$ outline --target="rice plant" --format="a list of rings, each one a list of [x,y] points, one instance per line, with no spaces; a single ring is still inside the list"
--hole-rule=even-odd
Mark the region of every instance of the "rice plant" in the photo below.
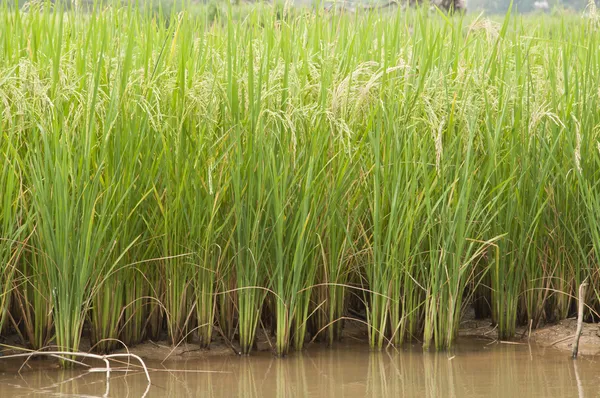
[[[76,8],[44,1],[29,2],[22,8],[3,0],[0,9],[0,259],[0,331],[19,334],[24,343],[36,348],[55,343],[62,350],[76,350],[82,338],[89,338],[97,351],[109,352],[120,345],[167,337],[174,345],[186,339],[208,349],[216,331],[227,340],[236,339],[243,355],[253,350],[258,329],[266,331],[278,356],[304,348],[306,341],[323,339],[331,344],[343,337],[344,320],[364,313],[369,343],[374,349],[418,339],[427,347],[448,348],[455,342],[462,312],[477,296],[487,299],[500,338],[512,338],[518,325],[535,327],[570,316],[573,291],[585,276],[597,281],[598,237],[598,88],[600,68],[598,24],[573,16],[450,16],[425,10],[307,10],[265,4],[213,6],[185,4],[170,11],[106,2]],[[598,307],[600,296],[595,291],[588,304]]]
[[[17,137],[18,130],[8,130],[2,137],[3,144],[0,148],[1,154],[0,162],[1,168],[0,173],[0,205],[2,210],[0,214],[0,311],[0,330],[3,330],[7,320],[14,283],[25,283],[17,272],[20,258],[25,250],[27,225],[23,223],[28,219],[22,214],[23,208],[20,204],[23,195],[18,150],[12,146],[20,141]]]

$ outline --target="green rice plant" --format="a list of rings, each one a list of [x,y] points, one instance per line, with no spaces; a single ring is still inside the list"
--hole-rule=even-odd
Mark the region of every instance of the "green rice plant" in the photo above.
[[[64,136],[58,137],[59,133],[50,133],[42,130],[37,140],[39,156],[31,160],[31,179],[35,192],[32,196],[32,203],[36,210],[37,233],[41,251],[47,259],[48,275],[52,288],[52,297],[57,344],[62,351],[78,350],[84,319],[90,304],[92,289],[103,271],[111,270],[115,263],[109,263],[112,246],[102,247],[106,241],[117,241],[118,230],[109,232],[109,223],[120,206],[119,199],[111,196],[111,192],[103,192],[98,171],[93,171],[90,164],[75,168],[68,168],[78,163],[76,156],[82,156],[85,149],[64,131]],[[52,131],[61,131],[59,123]]]
[[[202,234],[203,242],[199,252],[199,268],[196,275],[195,291],[198,328],[201,346],[208,347],[211,341],[216,305],[215,295],[217,278],[223,273],[224,264],[224,253],[228,252],[227,242],[224,242],[217,238],[222,233],[223,229],[229,226],[227,222],[220,217],[220,207],[227,188],[221,178],[215,178],[215,182],[219,185],[219,191],[207,198],[212,200],[206,204],[212,207],[212,212],[205,212],[205,207],[198,208],[198,213],[208,218],[194,224]],[[209,169],[210,174],[214,171]],[[214,167],[210,164],[209,168]],[[214,241],[215,237],[219,240]],[[220,174],[221,177],[225,174]]]
[[[207,346],[211,340],[214,309],[213,293],[221,256],[223,242],[219,241],[218,234],[226,223],[220,224],[220,204],[226,196],[227,185],[221,165],[224,153],[219,150],[226,142],[222,140],[214,112],[219,112],[220,85],[210,77],[214,72],[210,53],[199,43],[194,44],[191,36],[196,29],[195,22],[183,14],[178,20],[171,19],[170,27],[173,37],[165,36],[163,51],[170,43],[170,50],[165,52],[165,61],[158,60],[151,75],[161,76],[155,89],[160,95],[146,101],[158,101],[158,106],[167,107],[177,118],[167,121],[158,132],[161,149],[159,180],[154,186],[156,202],[160,211],[160,217],[151,222],[157,222],[156,229],[161,230],[161,259],[165,290],[164,303],[170,338],[176,343],[189,334],[196,314],[202,345]],[[172,98],[162,99],[163,88],[161,84],[174,91]],[[177,63],[177,68],[172,76],[166,65],[172,62]]]
[[[318,252],[319,217],[318,198],[324,193],[316,191],[316,181],[327,161],[324,151],[328,135],[321,133],[325,119],[314,114],[310,111],[297,108],[295,103],[287,96],[299,89],[300,72],[295,66],[294,55],[287,43],[292,40],[297,27],[282,25],[282,48],[279,74],[273,77],[271,83],[280,88],[279,109],[270,113],[265,123],[271,134],[264,139],[268,147],[266,154],[266,180],[270,192],[268,213],[273,232],[272,266],[269,276],[274,299],[276,330],[275,351],[280,357],[287,354],[292,343],[298,351],[303,347],[307,329],[312,290],[316,280]],[[296,131],[306,131],[309,124],[315,130],[313,135],[299,135]]]
[[[492,236],[506,235],[498,243],[498,253],[490,253],[490,259],[496,257],[490,268],[492,319],[497,325],[500,338],[509,338],[513,336],[517,323],[523,319],[524,302],[536,302],[537,310],[530,308],[529,313],[536,312],[538,318],[548,292],[543,259],[544,244],[540,238],[547,207],[546,195],[548,170],[555,162],[554,155],[545,151],[553,146],[539,130],[554,123],[553,115],[547,118],[545,113],[536,116],[532,113],[537,105],[531,101],[531,85],[538,82],[525,83],[530,66],[522,53],[531,51],[532,43],[524,41],[522,46],[512,45],[506,38],[515,39],[509,32],[509,18],[501,26],[496,39],[490,43],[493,49],[484,75],[486,80],[480,85],[485,107],[485,150],[488,155],[485,161],[485,174],[489,176],[492,188],[505,184],[505,189],[499,192],[502,210],[497,212],[492,227]],[[510,90],[496,90],[498,81],[514,81]],[[526,298],[538,295],[533,301]]]
[[[571,241],[577,249],[576,265],[573,271],[574,286],[573,291],[577,292],[577,287],[588,277],[592,288],[588,293],[588,302],[597,310],[597,304],[600,293],[597,287],[598,275],[598,262],[600,250],[600,231],[598,222],[600,214],[598,182],[598,175],[600,160],[600,138],[598,134],[598,113],[589,111],[597,106],[598,98],[594,83],[598,81],[600,71],[596,52],[572,47],[573,57],[581,62],[582,66],[571,71],[571,76],[576,75],[576,82],[582,82],[576,86],[579,95],[585,99],[579,104],[573,104],[572,108],[573,114],[568,122],[572,132],[568,137],[572,151],[568,151],[572,175],[576,182],[576,206],[572,206],[573,211],[569,226]],[[592,20],[580,27],[580,41],[587,44],[586,48],[595,48],[598,39],[596,35],[598,28],[596,22]],[[565,85],[571,81],[565,78]]]
[[[508,338],[513,336],[517,320],[518,303],[530,277],[527,270],[539,268],[537,245],[539,241],[540,224],[546,205],[544,190],[543,176],[536,172],[540,160],[524,155],[536,145],[535,138],[524,140],[515,137],[507,159],[506,167],[504,176],[511,176],[509,184],[506,191],[505,206],[499,214],[500,220],[496,221],[496,232],[502,229],[508,236],[500,242],[500,251],[505,256],[499,264],[492,268],[493,310],[493,316],[499,327],[499,333],[502,338]],[[525,141],[526,148],[522,147]]]
[[[200,346],[209,347],[215,329],[227,340],[239,339],[242,354],[251,352],[258,328],[272,327],[276,354],[302,349],[306,340],[323,336],[331,344],[342,336],[343,320],[365,308],[370,345],[377,348],[418,338],[439,349],[453,345],[462,311],[484,289],[500,338],[511,338],[518,324],[538,325],[570,316],[571,295],[584,277],[597,278],[596,249],[598,90],[599,65],[597,24],[574,17],[507,16],[503,19],[478,16],[451,17],[425,10],[302,11],[267,4],[223,7],[223,14],[205,5],[178,5],[170,15],[146,5],[99,3],[83,8],[34,1],[21,10],[8,1],[0,4],[0,47],[0,256],[0,330],[6,333],[9,322],[27,344],[38,349],[55,339],[60,348],[74,350],[88,333],[97,350],[108,352],[122,343],[131,344],[167,335],[174,344],[197,337]]]
[[[302,287],[304,273],[309,266],[305,263],[307,256],[309,227],[313,214],[309,214],[310,196],[313,168],[291,171],[290,163],[284,160],[289,150],[286,146],[290,144],[286,127],[281,127],[283,133],[276,137],[271,145],[273,149],[268,155],[271,164],[268,171],[268,181],[273,190],[270,200],[270,213],[273,224],[274,234],[274,251],[273,270],[270,276],[275,296],[276,348],[276,353],[281,356],[286,355],[289,349],[294,321],[295,311],[301,310],[300,297],[309,295],[308,290],[298,294]],[[296,178],[305,173],[309,174],[305,180]]]
[[[493,181],[487,173],[483,172],[477,152],[485,131],[479,123],[478,110],[481,99],[471,87],[474,78],[471,71],[461,69],[455,52],[446,55],[435,47],[429,49],[426,60],[438,56],[454,66],[455,76],[460,76],[461,83],[451,80],[452,74],[442,74],[440,70],[432,66],[431,79],[425,83],[424,109],[431,124],[428,129],[434,132],[433,142],[430,159],[435,158],[435,167],[423,173],[425,194],[426,222],[430,229],[427,233],[426,251],[428,264],[422,272],[423,284],[426,290],[424,324],[424,346],[429,347],[433,342],[437,349],[451,347],[457,334],[464,294],[468,284],[472,282],[476,288],[487,271],[486,262],[490,265],[498,262],[498,258],[485,260],[486,255],[503,234],[492,231],[494,216],[502,211],[501,195],[505,184],[503,180]],[[463,38],[460,32],[461,22],[449,26],[449,30],[441,29],[437,34],[452,36],[452,44],[461,47]],[[436,81],[447,88],[446,93],[440,92],[432,93],[430,84]]]
[[[201,345],[207,348],[211,340],[215,309],[215,293],[217,278],[224,273],[225,261],[225,254],[229,252],[229,242],[227,234],[231,231],[231,214],[220,207],[228,203],[231,177],[227,162],[230,153],[229,142],[218,124],[216,116],[221,112],[222,86],[216,83],[213,68],[217,67],[203,47],[198,45],[188,50],[181,48],[182,65],[190,60],[187,51],[196,53],[191,59],[195,59],[196,65],[190,64],[179,70],[197,70],[197,76],[188,79],[184,107],[193,122],[189,127],[191,132],[187,158],[193,174],[188,178],[187,197],[183,203],[190,203],[188,226],[196,255],[195,285],[196,312]],[[191,34],[196,28],[187,31]]]
[[[261,311],[266,295],[269,290],[268,270],[271,266],[270,249],[273,234],[269,226],[269,204],[273,191],[268,182],[269,158],[266,119],[260,117],[264,99],[269,93],[263,93],[263,87],[269,84],[268,70],[270,53],[268,47],[261,57],[253,53],[252,31],[248,32],[249,42],[247,57],[244,63],[244,51],[239,51],[235,43],[241,33],[233,25],[230,9],[227,18],[227,103],[231,110],[229,117],[234,128],[231,135],[232,160],[229,169],[232,187],[231,210],[234,225],[229,239],[232,243],[233,257],[233,269],[229,277],[235,280],[235,284],[231,284],[225,287],[235,286],[234,300],[237,310],[237,330],[242,354],[248,354],[253,347],[257,328],[261,317]],[[239,96],[240,89],[236,77],[236,68],[244,68],[246,77],[247,103],[244,106],[244,98]],[[224,296],[225,301],[232,303],[229,294]],[[258,63],[259,73],[254,69]],[[247,115],[242,111],[247,107]]]
[[[0,331],[4,328],[8,315],[13,288],[16,279],[22,282],[18,272],[18,264],[26,244],[27,218],[23,217],[23,209],[20,203],[23,197],[22,178],[18,156],[18,151],[13,147],[13,143],[20,141],[15,131],[5,131],[0,124],[0,135],[2,142],[0,146],[0,268]]]
[[[434,133],[431,158],[435,158],[435,166],[424,172],[424,181],[427,233],[425,248],[427,265],[422,271],[423,285],[425,289],[424,346],[429,347],[433,342],[437,349],[450,347],[456,338],[464,294],[467,284],[473,282],[476,287],[487,270],[482,258],[500,236],[490,232],[492,220],[500,209],[499,198],[502,191],[502,183],[493,185],[488,176],[479,172],[478,160],[475,156],[479,138],[479,131],[476,117],[466,115],[475,109],[475,104],[471,102],[456,104],[449,99],[435,102],[445,104],[446,111],[434,108],[426,102],[426,109],[433,124],[430,128]]]
[[[99,277],[96,290],[92,292],[93,298],[90,315],[92,345],[100,352],[109,352],[116,347],[117,339],[122,336],[121,327],[134,319],[141,321],[143,315],[141,298],[135,295],[141,293],[144,282],[138,274],[140,270],[132,269],[126,263],[146,258],[147,249],[133,244],[145,235],[146,229],[143,218],[135,216],[140,206],[151,191],[151,176],[156,175],[157,164],[156,160],[145,155],[155,152],[154,143],[148,127],[149,116],[142,113],[139,106],[133,101],[128,101],[127,97],[139,95],[140,90],[131,85],[131,80],[139,77],[132,73],[135,35],[131,32],[123,45],[124,55],[118,65],[118,73],[115,77],[110,88],[110,99],[104,115],[103,125],[106,130],[101,136],[106,137],[105,165],[100,182],[120,200],[119,212],[112,218],[109,230],[118,232],[118,240],[105,242],[105,246],[113,246],[110,262],[114,270],[104,270]],[[138,326],[136,331],[125,335],[124,343],[129,344],[140,341],[142,329]],[[135,23],[135,14],[123,14],[115,17],[127,20],[130,25]]]
[[[436,221],[428,235],[429,247],[429,268],[427,272],[427,294],[425,300],[424,347],[429,347],[433,341],[437,349],[450,347],[457,335],[462,305],[463,293],[469,280],[481,276],[474,274],[475,263],[499,237],[488,238],[490,225],[493,219],[497,197],[489,197],[485,189],[479,192],[473,192],[469,182],[472,171],[470,160],[473,142],[473,132],[466,143],[450,138],[448,148],[454,145],[465,146],[464,163],[448,160],[455,170],[448,172],[449,164],[444,162],[440,167],[440,176],[435,178],[430,182],[432,189],[444,190],[435,204],[427,200],[428,219]],[[461,150],[450,151],[460,156]],[[469,126],[467,130],[474,131],[474,126]]]
[[[59,74],[63,41],[64,15],[58,6],[53,12],[51,19],[57,36],[52,63],[52,74],[50,92],[54,99],[53,108],[49,110],[45,119],[30,131],[28,143],[27,178],[31,185],[31,205],[34,212],[35,234],[51,289],[51,298],[57,345],[62,351],[78,350],[84,321],[92,300],[94,290],[99,287],[104,275],[109,274],[122,255],[133,244],[128,242],[122,246],[122,252],[113,256],[120,233],[119,229],[124,221],[120,218],[116,228],[114,222],[122,208],[123,198],[116,195],[121,192],[115,188],[122,184],[128,189],[127,182],[116,179],[108,186],[103,185],[103,176],[106,171],[107,143],[111,137],[110,124],[97,124],[97,110],[105,105],[101,83],[105,69],[101,56],[91,70],[89,97],[72,97],[73,103],[68,102],[72,87]],[[70,69],[65,66],[65,73],[75,73],[77,67],[84,69],[86,64],[78,64],[76,56]],[[106,43],[106,35],[90,45],[90,51],[96,43],[100,45],[100,56]],[[97,134],[98,130],[104,133],[100,140]],[[75,108],[72,104],[79,104],[81,108]]]
[[[583,204],[586,223],[586,228],[589,232],[590,236],[590,241],[589,245],[582,244],[579,246],[580,252],[579,262],[585,266],[580,266],[579,273],[576,277],[576,282],[580,283],[588,277],[593,281],[597,280],[597,263],[599,246],[598,246],[600,234],[597,221],[600,214],[598,213],[599,205],[598,185],[596,177],[597,173],[597,166],[600,159],[600,149],[597,154],[592,148],[586,150],[582,150],[578,153],[584,161],[581,161],[578,173],[580,195]],[[599,296],[599,292],[597,288],[593,288],[593,299],[597,300]],[[596,141],[599,139],[594,135],[587,137],[585,143],[589,139]],[[582,139],[580,135],[578,139]]]
[[[395,344],[401,344],[407,335],[414,334],[416,330],[421,303],[421,295],[416,268],[417,260],[427,228],[424,224],[418,225],[424,218],[424,201],[417,189],[423,172],[423,167],[420,162],[420,153],[418,137],[409,130],[405,133],[395,131],[387,116],[379,116],[371,141],[373,159],[372,196],[369,203],[372,227],[372,263],[366,267],[366,278],[370,292],[368,311],[370,330],[370,344],[374,347],[382,348],[389,323],[391,331],[387,333]],[[386,134],[389,129],[395,133]]]
[[[138,176],[144,171],[146,176],[152,175],[152,170],[157,168],[155,160],[142,155],[151,151],[146,146],[151,140],[144,136],[147,129],[141,128],[135,120],[125,122],[127,126],[116,134],[108,153],[103,183],[115,190],[117,197],[123,198],[119,215],[113,219],[111,229],[119,230],[119,239],[112,243],[114,247],[111,261],[114,269],[102,275],[98,283],[98,289],[93,292],[94,296],[90,314],[90,327],[92,344],[98,351],[109,352],[115,347],[118,338],[128,345],[139,343],[143,338],[144,308],[143,297],[148,295],[147,281],[143,274],[143,268],[137,264],[140,260],[150,258],[151,245],[142,238],[148,236],[147,229],[143,218],[137,215],[150,193],[149,179],[141,180]],[[115,184],[119,180],[123,182]]]
[[[33,119],[42,121],[51,105],[42,88],[44,87],[43,76],[33,63],[37,57],[37,45],[30,47],[29,53],[31,60],[19,59],[18,55],[24,45],[26,35],[15,35],[14,32],[29,32],[32,41],[37,44],[42,31],[34,29],[42,18],[49,19],[49,13],[35,12],[33,19],[22,21],[20,14],[9,11],[7,4],[2,4],[3,20],[7,27],[6,32],[3,36],[0,79],[0,102],[1,106],[0,119],[0,161],[2,165],[2,176],[0,177],[2,206],[1,259],[3,269],[0,324],[6,326],[8,318],[24,343],[35,349],[43,348],[51,337],[52,325],[52,307],[50,303],[50,288],[40,256],[40,252],[34,236],[35,225],[32,221],[34,212],[30,205],[30,182],[28,178],[26,138]],[[6,312],[10,302],[11,291],[13,296],[11,313]]]
[[[47,269],[44,258],[38,250],[34,235],[31,244],[34,249],[30,252],[23,253],[17,275],[14,279],[13,298],[13,309],[10,316],[14,329],[19,336],[21,341],[24,345],[36,350],[46,347],[53,337],[53,306],[51,298],[52,289],[47,274]],[[29,214],[28,219],[33,219]]]
[[[216,296],[216,317],[214,327],[229,342],[233,341],[237,328],[236,322],[237,312],[237,300],[236,279],[233,267],[236,264],[226,263],[224,267],[220,270],[217,280],[215,291]],[[229,252],[232,253],[232,248],[229,246]],[[228,258],[234,258],[231,254]],[[249,350],[253,347],[250,346]]]
[[[264,149],[253,135],[246,138],[245,145],[242,144],[242,133],[238,130],[234,149],[235,165],[231,171],[232,190],[233,194],[232,209],[234,220],[234,227],[231,232],[231,239],[234,252],[234,270],[230,276],[235,278],[235,293],[238,317],[238,331],[241,350],[243,354],[248,354],[253,346],[262,306],[266,295],[265,284],[267,280],[268,254],[270,236],[267,227],[267,215],[270,192],[266,184],[266,166],[264,162]]]
[[[188,209],[184,207],[191,204],[185,202],[190,169],[190,165],[186,162],[188,152],[180,148],[169,153],[173,155],[165,159],[166,175],[164,179],[165,187],[157,201],[161,210],[162,246],[163,269],[165,281],[165,298],[164,303],[170,339],[174,345],[185,337],[191,328],[191,317],[193,313],[193,299],[191,292],[193,287],[194,265],[194,249],[190,234]],[[183,136],[186,131],[180,131]],[[171,140],[167,137],[166,142]]]
[[[314,261],[321,265],[317,277],[318,284],[315,288],[315,333],[326,331],[326,341],[330,344],[341,339],[347,287],[353,272],[352,257],[356,247],[354,242],[360,211],[360,188],[355,179],[357,168],[357,161],[348,154],[348,147],[343,142],[343,130],[336,135],[331,135],[322,154],[326,157],[323,168],[316,178],[316,191],[321,192],[316,199],[315,207],[323,209],[318,221],[317,231],[321,231],[318,236],[318,249]]]

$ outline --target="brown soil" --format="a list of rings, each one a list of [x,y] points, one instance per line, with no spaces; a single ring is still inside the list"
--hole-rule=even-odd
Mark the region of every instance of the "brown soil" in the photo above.
[[[198,348],[198,345],[193,343],[183,343],[174,348],[166,341],[156,342],[148,341],[131,348],[130,352],[139,355],[142,359],[150,361],[162,361],[164,360],[173,361],[206,358],[217,356],[238,356],[239,348],[235,342],[227,342],[220,336],[216,336],[208,349],[204,349]],[[346,322],[342,338],[346,341],[354,341],[367,343],[367,330],[364,324],[357,322]],[[257,332],[257,342],[254,352],[274,352],[273,346],[274,344],[273,338],[268,336],[262,329]],[[321,343],[310,343],[307,345],[316,344]],[[126,350],[121,350],[118,352],[126,352]]]
[[[570,352],[576,328],[576,319],[567,319],[555,324],[545,326],[535,330],[530,330],[526,327],[521,327],[517,329],[516,337],[510,341],[500,341],[497,337],[496,327],[492,326],[490,320],[476,320],[467,315],[468,320],[462,321],[458,337],[475,337],[489,339],[491,343],[522,344],[534,343],[543,347],[551,347]],[[172,347],[167,341],[148,341],[130,348],[130,352],[137,354],[143,359],[149,361],[174,361],[229,356],[236,356],[239,351],[239,347],[226,341],[218,335],[214,340],[209,349],[201,349],[194,342],[188,343],[182,343],[176,347]],[[600,355],[600,324],[584,323],[579,348],[580,355]],[[367,344],[367,332],[365,324],[350,321],[345,324],[343,337],[345,341],[360,342]],[[272,352],[272,341],[262,329],[257,335],[257,343],[255,348],[256,352]],[[19,347],[18,341],[15,336],[11,336],[4,340],[1,350],[6,356],[19,351],[6,346]],[[86,352],[90,349],[87,339],[83,339],[80,350]],[[118,352],[128,352],[125,348]]]
[[[530,342],[545,347],[553,347],[561,350],[570,352],[572,348],[573,336],[575,336],[577,320],[573,318],[561,321],[556,324],[546,325],[533,331],[526,327],[519,327],[516,331],[516,337],[509,342],[503,343],[517,343],[526,344]],[[579,345],[579,355],[600,355],[600,324],[584,323]],[[496,328],[491,325],[491,321],[489,320],[469,320],[462,323],[459,333],[460,336],[469,336],[486,338],[493,342],[502,342],[497,337]]]

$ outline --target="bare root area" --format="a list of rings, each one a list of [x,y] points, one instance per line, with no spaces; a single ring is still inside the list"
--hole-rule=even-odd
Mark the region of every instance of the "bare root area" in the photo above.
[[[488,339],[492,342],[507,343],[534,343],[543,347],[553,347],[569,353],[572,349],[573,338],[576,332],[577,326],[577,321],[574,317],[560,321],[555,324],[549,324],[537,329],[531,330],[527,327],[517,327],[515,338],[508,341],[502,341],[497,338],[497,328],[491,324],[490,319],[482,320],[469,320],[462,323],[459,335],[465,337],[480,337]],[[592,323],[583,323],[583,327],[579,345],[579,354],[584,355],[600,355],[600,325]]]

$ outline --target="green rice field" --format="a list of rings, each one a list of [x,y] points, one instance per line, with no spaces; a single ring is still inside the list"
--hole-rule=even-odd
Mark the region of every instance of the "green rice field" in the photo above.
[[[315,339],[333,343],[341,338],[343,325],[355,317],[368,328],[368,344],[377,349],[418,341],[426,348],[446,349],[455,343],[461,317],[473,305],[477,317],[490,317],[501,339],[511,339],[518,324],[534,328],[574,315],[578,285],[588,277],[586,321],[597,321],[600,304],[600,17],[593,8],[584,15],[449,16],[437,11],[392,9],[351,12],[269,6],[197,6],[193,9],[161,14],[151,7],[97,3],[88,9],[34,1],[19,9],[7,0],[0,2],[0,335],[16,335],[31,350],[53,345],[64,351],[77,351],[83,339],[90,339],[94,350],[103,353],[166,335],[173,344],[192,339],[207,348],[217,335],[235,341],[243,354],[251,354],[258,329],[269,331],[276,355],[283,356]]]

